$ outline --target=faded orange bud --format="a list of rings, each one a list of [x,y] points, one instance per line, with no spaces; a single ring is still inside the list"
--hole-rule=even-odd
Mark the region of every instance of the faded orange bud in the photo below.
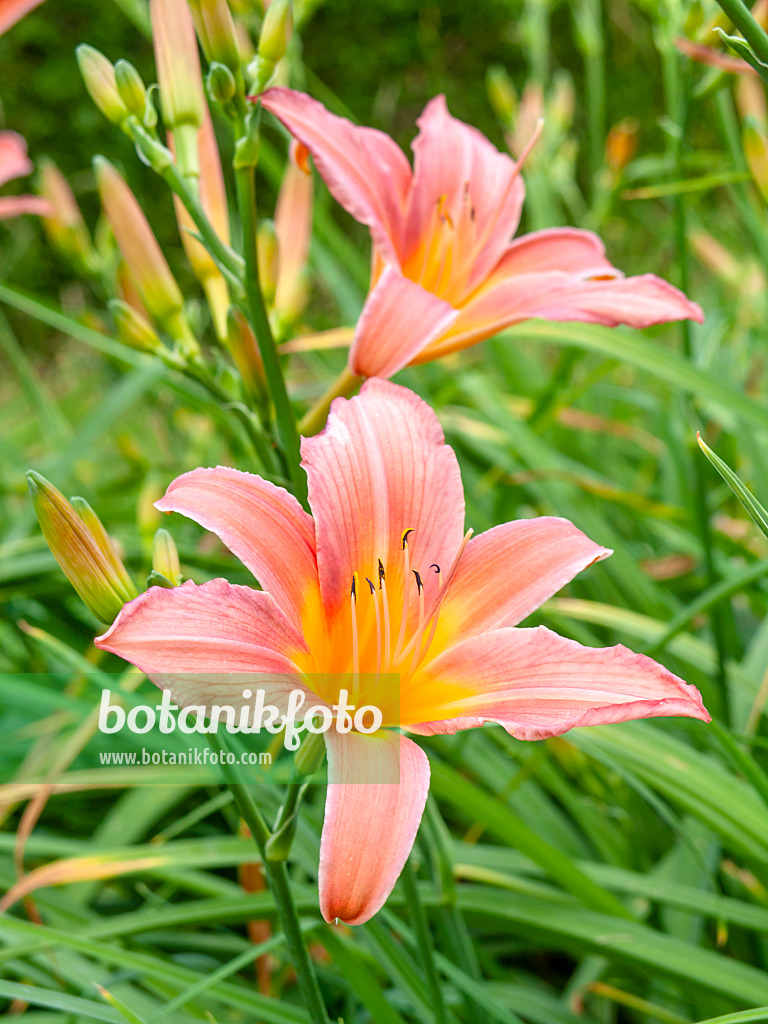
[[[228,324],[227,347],[248,393],[261,405],[269,399],[263,363],[254,333],[242,313],[232,308],[229,313]]]
[[[277,236],[273,220],[265,219],[259,223],[257,235],[257,248],[259,280],[266,304],[271,307],[274,303],[278,274],[279,249]]]
[[[155,56],[160,90],[161,105],[165,126],[174,132],[177,161],[183,176],[195,178],[199,175],[197,141],[197,130],[202,126],[206,108],[200,63],[194,26],[187,0],[149,0]]]
[[[120,339],[123,343],[138,351],[165,354],[166,350],[155,330],[149,322],[134,307],[119,299],[112,299],[108,304],[111,313]]]
[[[275,299],[275,308],[279,317],[287,321],[295,320],[306,305],[307,293],[305,273],[312,231],[313,181],[308,164],[308,154],[304,146],[292,146],[289,160],[278,198],[275,214],[275,228],[278,246],[278,272]]]
[[[607,137],[605,154],[608,167],[615,174],[619,174],[629,163],[632,159],[636,150],[639,126],[637,119],[628,117],[612,127]]]
[[[65,177],[51,160],[45,158],[39,161],[40,173],[38,192],[47,202],[49,213],[42,218],[43,226],[51,246],[82,271],[89,273],[96,269],[97,259],[90,236],[73,193]]]
[[[111,163],[101,156],[94,159],[97,183],[103,207],[125,261],[136,284],[143,303],[150,315],[163,325],[175,339],[193,341],[183,313],[182,295],[150,226],[138,202],[127,184]]]
[[[78,594],[92,613],[103,622],[111,623],[124,604],[137,596],[136,588],[116,551],[114,544],[95,513],[83,498],[73,498],[71,504],[57,489],[38,473],[31,471],[27,475],[27,482],[41,529],[49,547]]]
[[[195,274],[205,290],[217,336],[222,341],[227,337],[227,313],[230,303],[229,290],[226,282],[208,251],[193,235],[197,229],[185,206],[178,198],[174,196],[174,204],[183,245]],[[197,135],[200,171],[199,189],[201,203],[206,214],[220,239],[228,246],[230,239],[229,218],[225,185],[219,152],[212,121],[207,108],[202,125]]]

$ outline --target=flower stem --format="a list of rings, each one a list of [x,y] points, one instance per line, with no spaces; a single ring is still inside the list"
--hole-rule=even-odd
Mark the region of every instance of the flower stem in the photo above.
[[[362,382],[362,378],[352,374],[346,366],[337,379],[301,420],[299,424],[299,431],[304,436],[310,436],[320,431],[325,425],[331,403],[336,397],[348,397],[356,391]]]
[[[410,909],[415,937],[419,947],[420,955],[430,991],[435,1024],[447,1024],[447,1015],[434,958],[434,951],[429,930],[428,921],[419,897],[415,873],[409,857],[401,876],[407,903]]]
[[[733,24],[742,34],[752,48],[755,54],[762,63],[768,64],[768,35],[754,18],[749,9],[741,0],[717,0],[718,4]]]
[[[300,466],[300,439],[293,410],[291,405],[264,301],[259,278],[257,244],[257,222],[254,168],[249,166],[235,169],[237,197],[243,232],[243,249],[245,261],[245,289],[247,304],[246,312],[257,339],[272,400],[274,404],[279,438],[288,466],[288,472],[296,497],[306,506],[307,488],[306,477]]]
[[[303,938],[298,916],[292,895],[285,861],[270,862],[266,856],[266,846],[271,834],[248,788],[238,780],[230,765],[223,763],[220,758],[221,769],[242,819],[246,823],[259,850],[265,875],[276,906],[292,958],[306,1007],[313,1024],[330,1024],[313,964]],[[224,750],[215,734],[209,734],[209,742],[219,754]]]

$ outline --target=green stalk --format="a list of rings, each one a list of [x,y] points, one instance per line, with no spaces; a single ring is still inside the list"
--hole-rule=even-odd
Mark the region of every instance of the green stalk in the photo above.
[[[733,24],[742,34],[752,48],[755,54],[762,63],[768,64],[768,35],[754,18],[749,9],[741,0],[717,0],[718,4]]]
[[[664,55],[667,101],[672,121],[681,130],[672,137],[671,146],[677,176],[681,178],[684,172],[682,156],[682,147],[687,116],[687,84],[682,78],[679,53],[668,44]],[[696,451],[692,451],[694,486],[695,517],[702,551],[703,565],[708,589],[720,582],[714,563],[705,468]],[[720,603],[712,606],[708,613],[717,655],[717,678],[722,699],[722,714],[726,721],[730,721],[727,664],[727,634],[725,618],[730,614],[730,604]],[[689,257],[687,237],[686,195],[679,193],[674,198],[674,214],[676,261],[679,287],[687,294],[689,289]],[[693,352],[690,321],[686,320],[680,324],[683,351],[687,360],[692,361]],[[691,449],[697,448],[692,438]]]
[[[306,477],[300,466],[300,441],[295,416],[291,405],[264,301],[259,278],[257,244],[257,221],[254,167],[237,167],[235,171],[237,198],[243,233],[243,247],[245,262],[245,289],[247,304],[246,312],[257,339],[271,396],[274,403],[278,434],[287,463],[289,476],[296,496],[306,507],[307,489]]]
[[[434,956],[434,951],[429,930],[428,921],[419,897],[415,873],[409,857],[402,873],[401,878],[407,903],[410,910],[414,932],[419,948],[420,956],[430,991],[435,1024],[447,1024],[447,1015]]]
[[[311,436],[322,430],[326,422],[331,403],[338,397],[350,397],[359,387],[363,378],[353,375],[346,366],[338,377],[328,389],[304,416],[301,420],[299,426],[300,431],[303,436]]]
[[[221,770],[240,814],[249,829],[258,848],[266,878],[278,912],[295,968],[306,1007],[313,1024],[330,1024],[313,964],[304,941],[297,911],[292,896],[286,865],[284,861],[268,861],[266,854],[266,847],[271,834],[248,788],[238,780],[230,765],[222,763],[220,758]],[[216,752],[220,754],[224,753],[224,748],[215,734],[209,734],[209,741]]]

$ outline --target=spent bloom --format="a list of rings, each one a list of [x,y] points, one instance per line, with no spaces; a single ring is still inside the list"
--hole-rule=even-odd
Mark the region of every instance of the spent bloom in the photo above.
[[[602,242],[591,232],[566,227],[534,232],[511,241],[519,223],[525,195],[520,170],[525,153],[517,162],[499,151],[477,130],[451,116],[442,95],[430,101],[418,121],[413,170],[401,149],[386,134],[333,115],[314,99],[290,89],[272,88],[259,99],[312,154],[318,171],[336,200],[371,231],[374,251],[371,285],[349,354],[349,371],[362,376],[389,376],[409,364],[427,361],[485,339],[516,322],[532,318],[642,327],[684,318],[703,319],[700,308],[671,285],[651,274],[627,278],[607,260]]]
[[[0,186],[13,179],[30,174],[33,166],[27,155],[27,144],[21,136],[11,131],[0,131]],[[50,210],[49,203],[45,198],[31,195],[0,197],[0,219],[5,219],[25,214],[46,215]]]
[[[429,761],[419,745],[397,729],[416,735],[445,734],[495,721],[522,740],[555,736],[573,727],[655,716],[680,715],[709,720],[698,692],[651,659],[620,646],[594,650],[542,628],[518,628],[518,624],[580,571],[611,554],[564,519],[546,517],[508,522],[474,538],[464,528],[464,494],[458,465],[432,410],[408,389],[371,379],[354,399],[334,401],[325,430],[301,444],[311,515],[289,493],[257,476],[227,468],[197,469],[176,479],[156,507],[181,513],[216,533],[256,576],[263,591],[218,580],[168,589],[152,588],[126,606],[97,645],[134,663],[182,704],[198,703],[199,696],[244,706],[233,678],[256,675],[272,703],[299,686],[331,708],[346,687],[355,706],[374,705],[383,712],[383,727],[375,733],[327,731],[328,785],[319,867],[320,906],[326,919],[362,924],[383,905],[405,863],[421,820],[429,785]]]

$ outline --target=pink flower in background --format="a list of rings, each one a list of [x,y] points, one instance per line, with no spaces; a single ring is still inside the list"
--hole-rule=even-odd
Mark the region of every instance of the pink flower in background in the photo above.
[[[372,232],[373,268],[370,289],[349,354],[349,371],[362,376],[390,376],[408,364],[427,361],[488,338],[513,323],[532,318],[642,327],[687,318],[703,320],[701,309],[677,289],[652,274],[626,278],[607,260],[602,242],[593,232],[561,227],[527,234],[511,242],[520,220],[524,194],[519,162],[498,151],[479,131],[450,116],[443,96],[431,100],[418,120],[413,170],[400,148],[384,133],[335,116],[308,95],[283,88],[271,88],[259,99],[312,154],[317,168],[335,199]]]
[[[0,36],[9,29],[28,13],[41,4],[44,0],[0,0]]]
[[[573,727],[674,714],[709,720],[698,691],[652,660],[620,646],[593,650],[541,627],[520,629],[517,625],[584,568],[610,555],[565,519],[544,517],[506,523],[474,538],[464,532],[464,495],[458,464],[433,411],[411,391],[382,380],[370,380],[355,399],[334,401],[325,431],[303,441],[302,454],[309,485],[310,516],[288,492],[250,474],[227,468],[193,470],[174,481],[156,507],[184,514],[218,535],[260,581],[263,591],[218,580],[168,589],[154,587],[128,604],[96,645],[130,660],[181,703],[242,702],[243,672],[257,677],[273,703],[298,686],[330,706],[338,700],[340,674],[346,674],[352,704],[374,704],[384,712],[383,729],[373,734],[326,732],[329,782],[320,854],[320,904],[325,920],[364,923],[383,905],[407,859],[423,813],[429,785],[429,762],[419,746],[396,729],[427,736],[498,722],[515,737],[532,740],[557,735]]]
[[[33,166],[27,155],[27,144],[21,136],[12,131],[1,131],[0,136],[0,186],[11,180],[31,173]],[[0,220],[25,214],[45,215],[50,212],[49,202],[39,196],[24,195],[16,196],[0,197]]]

